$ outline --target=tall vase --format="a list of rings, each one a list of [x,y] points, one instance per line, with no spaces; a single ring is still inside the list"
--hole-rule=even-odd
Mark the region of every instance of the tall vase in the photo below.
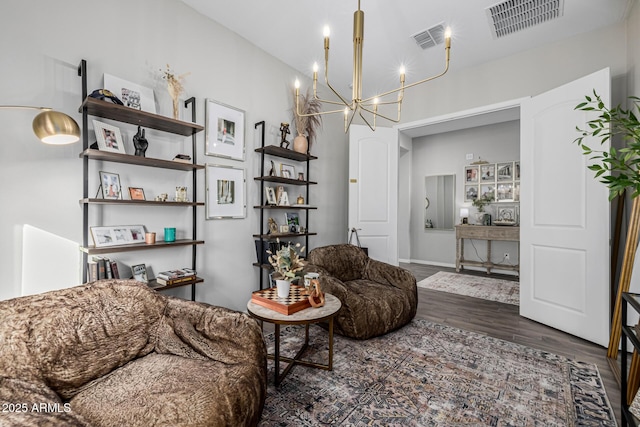
[[[279,298],[285,298],[289,296],[289,294],[291,282],[287,280],[280,279],[276,279],[276,282],[277,294]]]
[[[293,150],[299,153],[306,154],[307,154],[308,150],[308,142],[306,136],[300,134],[294,138],[293,143]]]

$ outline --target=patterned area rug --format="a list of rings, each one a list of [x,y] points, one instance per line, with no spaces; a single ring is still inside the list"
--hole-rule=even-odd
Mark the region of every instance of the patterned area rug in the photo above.
[[[519,282],[507,280],[445,272],[439,272],[418,282],[417,286],[424,288],[489,300],[515,305],[519,305]]]
[[[269,361],[269,387],[260,426],[370,426],[615,426],[616,422],[596,366],[482,335],[422,320],[415,320],[403,328],[384,336],[360,342],[336,335],[334,341],[334,370],[328,371],[300,366],[294,367],[278,388],[273,387],[273,362]],[[328,347],[326,330],[314,325],[310,327],[310,346],[304,354],[305,359],[326,364]],[[304,327],[288,326],[282,329],[283,354],[292,356],[304,341]],[[273,333],[265,337],[269,348],[273,353]],[[287,365],[281,362],[281,370]]]

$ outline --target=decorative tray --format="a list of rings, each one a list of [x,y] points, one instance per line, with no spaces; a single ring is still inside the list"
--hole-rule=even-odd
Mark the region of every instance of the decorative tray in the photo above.
[[[517,222],[513,221],[493,221],[493,225],[500,226],[516,226],[517,224]]]
[[[290,315],[306,308],[311,307],[311,305],[308,299],[308,293],[304,287],[299,285],[291,284],[290,289],[289,296],[285,298],[281,298],[277,296],[277,290],[275,287],[253,292],[251,300],[255,303],[286,315]]]

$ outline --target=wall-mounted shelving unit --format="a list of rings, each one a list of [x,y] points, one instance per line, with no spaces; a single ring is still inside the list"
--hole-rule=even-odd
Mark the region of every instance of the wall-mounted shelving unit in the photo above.
[[[79,156],[83,161],[83,197],[80,201],[83,211],[83,240],[81,250],[83,254],[83,282],[87,281],[87,263],[89,255],[95,255],[146,250],[175,248],[188,246],[192,247],[191,260],[191,268],[197,271],[196,264],[197,245],[205,244],[203,240],[197,239],[197,207],[204,206],[204,202],[165,202],[148,200],[118,200],[90,198],[88,184],[91,161],[103,161],[147,167],[184,171],[192,174],[193,198],[197,198],[197,171],[204,169],[204,165],[197,164],[196,135],[205,128],[195,123],[196,117],[195,97],[185,101],[184,108],[191,108],[193,122],[187,122],[135,109],[88,97],[87,84],[87,63],[83,59],[78,68],[78,74],[82,79],[82,103],[79,110],[82,114],[83,150]],[[130,206],[151,206],[159,208],[192,208],[192,223],[191,238],[177,240],[173,242],[156,241],[153,245],[144,243],[102,247],[98,247],[89,244],[90,238],[89,207],[95,205],[115,207]],[[192,136],[192,163],[186,163],[97,150],[89,147],[88,116],[94,116],[152,129],[179,136]],[[191,299],[195,300],[196,290],[195,285],[204,281],[201,277],[195,277],[191,281],[159,287],[152,280],[149,285],[159,290],[191,285]]]

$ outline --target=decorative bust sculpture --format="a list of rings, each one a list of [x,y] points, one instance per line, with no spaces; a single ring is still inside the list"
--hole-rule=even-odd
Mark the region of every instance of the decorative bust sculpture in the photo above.
[[[145,153],[148,147],[148,142],[145,137],[145,130],[138,126],[138,131],[133,137],[133,141],[135,149],[136,149],[135,154],[137,156],[145,157]]]

